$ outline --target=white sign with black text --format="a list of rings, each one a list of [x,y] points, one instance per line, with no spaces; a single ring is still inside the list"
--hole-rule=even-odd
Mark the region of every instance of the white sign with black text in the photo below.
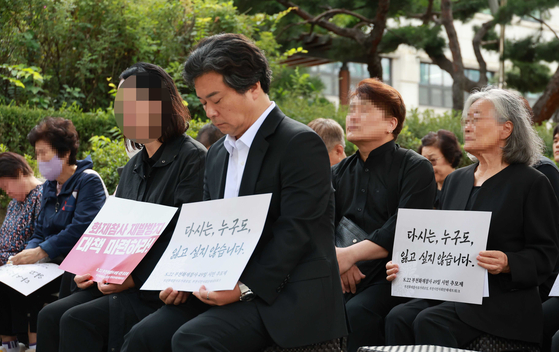
[[[486,270],[477,264],[477,255],[486,248],[491,216],[491,212],[405,209],[399,209],[395,237],[392,262],[399,264],[399,271],[396,278],[392,283],[392,296],[432,299],[477,304],[482,304],[482,297],[488,295],[486,284]]]
[[[140,289],[145,290],[163,290],[169,287],[179,291],[194,292],[199,290],[203,284],[209,291],[230,290],[235,287],[258,242],[263,231],[271,199],[271,194],[256,195],[216,200],[202,202],[183,204],[175,230],[167,248],[148,279]]]
[[[54,280],[63,274],[65,270],[59,269],[59,264],[49,263],[42,263],[38,264],[15,265],[7,264],[0,267],[0,281],[24,295],[27,296],[47,284]]]

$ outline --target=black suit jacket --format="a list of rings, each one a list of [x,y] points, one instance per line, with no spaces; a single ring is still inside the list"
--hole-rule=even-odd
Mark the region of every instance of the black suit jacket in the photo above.
[[[332,339],[347,335],[345,312],[334,244],[334,207],[329,160],[326,148],[319,136],[306,126],[287,117],[276,107],[270,113],[258,131],[250,148],[239,191],[239,196],[272,193],[271,203],[262,236],[240,279],[245,284],[257,295],[256,304],[267,330],[275,342],[282,347],[295,347]],[[225,137],[211,147],[207,154],[204,189],[204,200],[223,198],[229,155],[223,144]]]
[[[494,275],[489,274],[489,297],[483,299],[482,305],[456,303],[456,311],[462,321],[487,333],[506,338],[540,343],[542,330],[542,309],[537,287],[551,274],[559,251],[557,240],[559,204],[550,183],[544,175],[532,168],[522,164],[512,164],[483,183],[471,210],[492,212],[487,249],[503,251],[507,255],[511,273]],[[464,210],[474,183],[474,172],[478,163],[451,173],[445,181],[441,198],[441,207],[445,210]]]

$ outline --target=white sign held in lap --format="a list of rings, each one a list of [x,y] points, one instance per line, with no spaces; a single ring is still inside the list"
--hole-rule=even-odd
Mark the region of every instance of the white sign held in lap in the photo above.
[[[550,291],[549,296],[551,297],[555,297],[559,296],[559,276],[558,276],[555,281]]]
[[[399,271],[396,278],[392,284],[392,296],[442,300],[476,304],[481,304],[484,293],[486,270],[479,266],[476,258],[479,252],[486,249],[487,240],[491,217],[491,212],[406,209],[399,209],[395,237],[392,262],[399,264]]]
[[[64,270],[59,269],[59,265],[52,263],[42,263],[38,264],[16,265],[7,264],[0,267],[0,281],[24,295],[27,296],[47,284],[54,280],[63,274]]]
[[[196,292],[204,284],[209,291],[228,290],[233,289],[239,279],[259,240],[264,227],[271,199],[271,194],[256,195],[193,203],[183,204],[178,222],[169,245],[148,279],[140,289],[145,290],[163,290],[169,287],[179,291]]]

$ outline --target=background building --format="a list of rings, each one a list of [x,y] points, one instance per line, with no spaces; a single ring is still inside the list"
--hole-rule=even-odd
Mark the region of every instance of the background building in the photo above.
[[[406,45],[400,45],[396,51],[384,56],[382,61],[383,71],[383,81],[391,85],[401,93],[408,108],[418,108],[419,110],[432,109],[437,113],[445,112],[452,107],[452,77],[438,66],[431,63],[427,54],[422,51]],[[319,77],[325,86],[324,95],[331,101],[338,104],[346,91],[346,87],[352,89],[361,79],[369,77],[366,64],[350,62],[346,63],[336,62],[329,62],[323,59],[299,56],[299,59],[288,60],[288,65],[305,66],[311,76]],[[474,34],[474,27],[479,26],[493,18],[489,13],[477,13],[471,21],[464,23],[458,21],[454,22],[459,39],[466,76],[475,81],[479,78],[479,67],[471,44]],[[535,20],[530,18],[517,18],[512,21],[512,25],[506,25],[506,39],[520,39],[540,32],[544,40],[552,40],[555,35],[552,31]],[[489,83],[497,84],[497,73],[499,69],[499,53],[482,50],[487,66]],[[552,27],[555,32],[559,34],[559,6],[549,11],[546,23]],[[539,94],[527,93],[526,97],[532,105],[538,100]],[[557,68],[557,64],[553,64],[549,67],[553,73]],[[448,47],[445,51],[446,57],[452,57]],[[506,62],[505,67],[511,67],[510,62]],[[500,29],[498,24],[495,31],[499,33]],[[388,28],[392,24],[388,21]]]

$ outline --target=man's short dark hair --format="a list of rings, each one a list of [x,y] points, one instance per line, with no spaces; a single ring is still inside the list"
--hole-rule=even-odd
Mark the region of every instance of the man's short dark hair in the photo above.
[[[69,165],[73,165],[77,164],[76,156],[79,146],[79,137],[75,127],[70,120],[59,117],[46,117],[33,128],[27,137],[32,146],[35,147],[36,142],[41,141],[47,142],[57,153],[58,157],[62,158],[65,154],[69,152],[69,157],[68,161]]]
[[[188,58],[184,66],[183,76],[186,82],[193,88],[195,79],[209,72],[215,72],[223,76],[223,80],[226,85],[234,89],[240,94],[244,94],[259,81],[261,88],[266,94],[269,92],[272,74],[267,60],[263,52],[249,39],[243,35],[227,33],[212,36],[202,40]]]
[[[29,176],[33,175],[33,171],[25,159],[25,158],[18,154],[11,152],[4,152],[0,154],[0,178],[6,177],[11,178],[19,178],[19,176]]]

